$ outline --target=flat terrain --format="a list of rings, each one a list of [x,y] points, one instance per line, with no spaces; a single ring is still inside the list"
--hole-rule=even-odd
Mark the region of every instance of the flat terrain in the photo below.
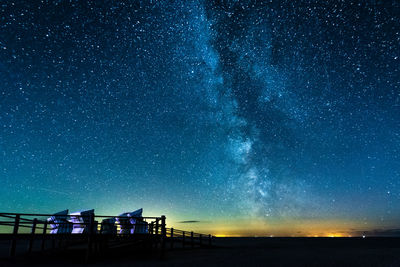
[[[167,251],[164,261],[159,259],[157,252],[149,253],[131,247],[109,253],[105,255],[98,255],[88,264],[95,266],[178,266],[307,266],[400,266],[400,238],[276,238],[216,238],[214,243],[216,247],[212,248],[183,249],[179,247],[172,251]],[[42,265],[51,266],[84,266],[84,249],[74,251],[67,251],[57,254],[49,254],[45,257],[41,254],[35,254],[29,257],[18,257],[12,260],[4,258],[0,259],[0,266]],[[4,244],[3,249],[8,249]]]

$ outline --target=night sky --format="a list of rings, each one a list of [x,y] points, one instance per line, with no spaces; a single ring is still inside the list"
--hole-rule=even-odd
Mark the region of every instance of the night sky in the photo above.
[[[400,1],[289,1],[24,1],[0,1],[0,212],[53,212],[68,208],[71,212],[94,207],[97,214],[117,214],[143,207],[145,216],[167,215],[167,225],[186,230],[196,230],[219,235],[355,235],[380,231],[395,233],[400,226]]]

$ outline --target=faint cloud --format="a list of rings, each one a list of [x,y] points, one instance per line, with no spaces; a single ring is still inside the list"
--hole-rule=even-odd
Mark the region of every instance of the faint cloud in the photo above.
[[[192,220],[188,220],[186,221],[180,221],[177,223],[190,223],[188,224],[193,223],[205,223],[205,221]]]

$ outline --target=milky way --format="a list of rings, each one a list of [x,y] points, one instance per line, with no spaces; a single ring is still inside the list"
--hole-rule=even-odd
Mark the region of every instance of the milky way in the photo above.
[[[190,3],[155,1],[118,2],[114,1],[7,1],[0,4],[0,141],[1,211],[56,211],[63,208],[77,209],[92,207],[101,212],[114,213],[143,206],[150,213],[164,213],[178,220],[212,221],[218,218],[257,218],[265,221],[299,219],[321,220],[340,219],[390,227],[400,224],[400,166],[399,161],[400,131],[400,34],[399,3],[395,1],[327,1],[301,1],[194,1]]]

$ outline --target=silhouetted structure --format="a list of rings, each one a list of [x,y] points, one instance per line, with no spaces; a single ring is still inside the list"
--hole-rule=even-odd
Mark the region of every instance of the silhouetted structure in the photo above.
[[[160,257],[164,256],[166,249],[190,247],[211,246],[212,239],[212,235],[204,235],[166,227],[166,216],[154,217],[142,217],[142,208],[133,212],[127,213],[123,213],[117,216],[113,216],[95,215],[93,210],[77,212],[68,215],[68,209],[54,214],[0,213],[0,224],[2,232],[0,235],[0,239],[10,241],[9,256],[12,257],[26,253],[47,251],[60,249],[65,250],[71,248],[82,247],[82,244],[86,244],[86,258],[88,261],[93,253],[105,252],[109,249],[116,247],[131,246],[139,246],[159,252]],[[17,251],[17,242],[23,242],[27,243],[27,249]],[[96,221],[101,221],[100,226]],[[171,246],[166,246],[168,242]],[[120,227],[120,231],[116,230]]]

